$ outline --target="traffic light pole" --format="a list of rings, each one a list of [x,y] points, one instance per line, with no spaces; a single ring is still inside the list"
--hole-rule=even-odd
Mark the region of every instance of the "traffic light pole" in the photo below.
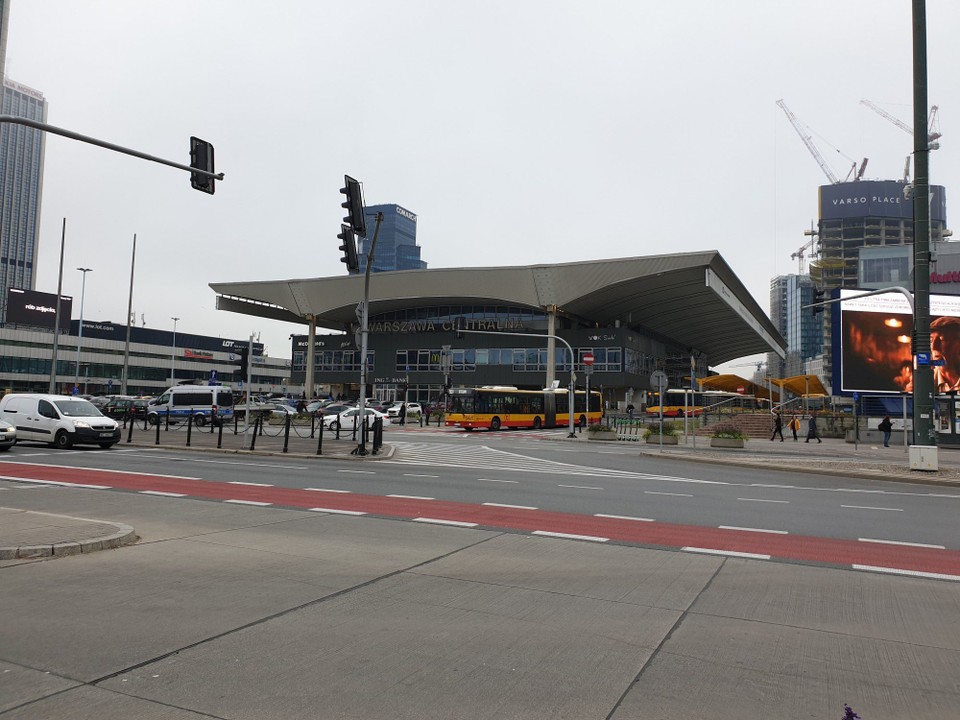
[[[365,410],[368,373],[367,359],[369,327],[369,293],[370,277],[380,226],[383,220],[383,212],[378,212],[376,218],[376,225],[368,254],[365,272],[364,293],[361,311],[361,353],[360,390],[358,407],[360,422],[365,426],[366,419]],[[358,446],[350,453],[356,455],[363,456],[367,454],[365,443],[365,435],[361,426]]]

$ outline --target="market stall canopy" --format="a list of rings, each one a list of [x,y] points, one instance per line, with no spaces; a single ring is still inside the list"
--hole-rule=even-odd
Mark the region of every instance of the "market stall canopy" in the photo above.
[[[417,308],[479,304],[496,304],[557,311],[586,325],[598,327],[627,326],[661,335],[674,343],[705,354],[713,365],[753,354],[772,352],[785,358],[786,341],[717,251],[707,251],[548,265],[414,270],[373,273],[370,278],[370,315]],[[357,323],[356,309],[364,294],[364,275],[353,274],[335,277],[209,284],[218,295],[217,309],[304,324],[313,316],[318,326],[347,332]]]
[[[770,400],[772,389],[734,374],[721,374],[697,380],[702,390],[716,390],[753,396],[759,399]],[[780,392],[773,391],[773,403],[779,402]]]
[[[828,395],[827,391],[818,376],[808,374],[795,376],[783,379],[772,379],[771,382],[777,385],[795,396],[804,397],[823,397]]]

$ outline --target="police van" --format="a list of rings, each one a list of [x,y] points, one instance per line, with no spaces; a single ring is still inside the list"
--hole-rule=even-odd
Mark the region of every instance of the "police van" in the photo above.
[[[183,385],[170,388],[147,404],[147,420],[154,425],[160,422],[167,422],[168,417],[170,423],[185,422],[192,416],[194,425],[202,427],[209,422],[217,424],[233,418],[234,412],[232,391],[230,387],[222,385],[203,386],[199,385]]]

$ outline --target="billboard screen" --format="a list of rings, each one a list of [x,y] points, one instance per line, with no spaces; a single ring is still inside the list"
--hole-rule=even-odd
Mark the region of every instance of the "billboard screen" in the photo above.
[[[24,289],[9,288],[7,298],[7,309],[6,320],[7,324],[19,324],[53,329],[55,325],[57,295]],[[60,329],[64,332],[69,332],[72,309],[72,297],[61,295],[60,322]]]
[[[859,181],[820,186],[820,220],[828,220],[859,217],[880,217],[884,218],[913,219],[913,200],[904,198],[904,183],[899,181]],[[946,210],[945,191],[943,186],[930,185],[930,219],[946,222]]]
[[[840,370],[840,389],[845,392],[886,392],[899,393],[912,391],[913,358],[911,352],[911,336],[913,328],[913,318],[909,303],[903,295],[895,292],[863,298],[851,298],[863,290],[841,289],[840,298],[849,298],[840,303],[839,363],[834,363]],[[930,295],[931,341],[931,355],[936,393],[960,388],[960,295]]]

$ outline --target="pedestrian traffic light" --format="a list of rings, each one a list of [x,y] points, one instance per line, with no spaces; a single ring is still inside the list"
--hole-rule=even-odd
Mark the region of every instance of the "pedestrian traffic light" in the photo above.
[[[814,288],[814,303],[818,303],[823,302],[825,293],[826,290]],[[812,308],[812,314],[815,315],[822,313],[824,309],[824,305],[815,305]]]
[[[359,266],[356,240],[354,231],[349,225],[341,224],[341,232],[337,236],[343,243],[338,247],[344,254],[340,261],[346,263],[349,272],[354,273],[359,272]]]
[[[248,373],[249,347],[243,347],[239,349],[239,361],[238,372],[243,380],[246,378]]]
[[[214,149],[212,144],[191,135],[190,142],[190,167],[199,170],[214,173]],[[212,195],[215,191],[215,182],[214,178],[196,173],[191,173],[191,184],[193,188]]]
[[[346,216],[343,218],[343,222],[349,224],[357,236],[366,237],[366,230],[363,203],[360,182],[349,176],[345,175],[345,187],[340,189],[340,193],[345,195],[346,199],[341,205],[347,212]]]

